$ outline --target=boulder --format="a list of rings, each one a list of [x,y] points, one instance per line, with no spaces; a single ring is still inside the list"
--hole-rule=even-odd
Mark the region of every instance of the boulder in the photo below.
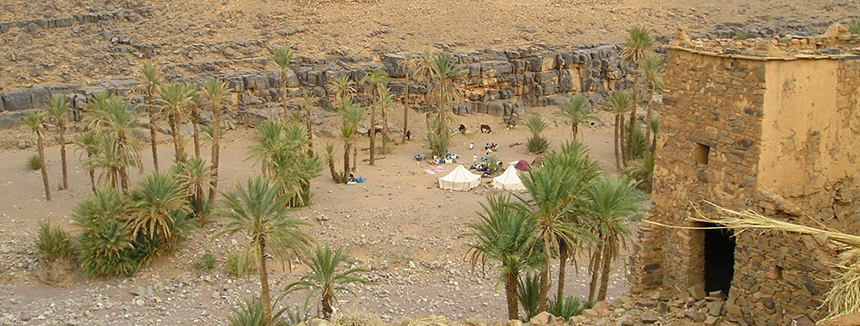
[[[3,102],[3,107],[5,111],[20,111],[30,109],[32,105],[31,98],[29,91],[23,89],[19,90],[15,90],[4,93],[0,96]]]

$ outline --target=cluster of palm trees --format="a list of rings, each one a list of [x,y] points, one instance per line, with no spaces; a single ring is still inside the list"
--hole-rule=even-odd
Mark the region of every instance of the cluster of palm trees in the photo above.
[[[470,245],[470,255],[473,268],[480,262],[483,266],[489,261],[497,261],[505,288],[509,319],[519,319],[518,286],[521,274],[534,271],[539,272],[538,311],[547,311],[550,274],[553,261],[559,261],[557,301],[563,300],[566,266],[571,258],[588,254],[592,279],[589,300],[605,300],[612,263],[631,235],[626,223],[639,219],[644,208],[639,203],[645,197],[636,187],[636,182],[622,177],[604,177],[597,161],[590,157],[582,144],[574,141],[563,144],[561,152],[548,154],[543,166],[534,166],[522,179],[528,195],[504,194],[488,197],[478,220],[468,224],[474,241]]]

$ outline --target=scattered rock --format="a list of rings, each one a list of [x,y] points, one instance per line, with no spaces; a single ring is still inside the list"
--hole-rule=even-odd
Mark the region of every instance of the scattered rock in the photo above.
[[[640,317],[641,322],[647,324],[652,324],[658,321],[659,317],[655,314],[647,313],[643,313]]]
[[[701,300],[705,298],[706,293],[701,285],[694,285],[688,289],[688,291],[692,297],[696,300]]]

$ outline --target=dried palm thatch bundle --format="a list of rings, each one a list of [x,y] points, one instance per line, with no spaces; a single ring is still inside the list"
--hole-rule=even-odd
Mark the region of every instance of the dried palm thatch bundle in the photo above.
[[[719,224],[729,229],[735,230],[736,234],[754,230],[767,230],[785,233],[789,232],[794,233],[812,235],[824,235],[831,241],[845,245],[852,248],[839,255],[840,262],[835,265],[837,277],[832,280],[833,286],[827,293],[822,305],[828,308],[829,314],[825,320],[849,314],[860,313],[860,236],[842,233],[822,226],[822,229],[790,223],[769,218],[750,210],[738,211],[724,208],[709,202],[705,202],[715,208],[719,217],[707,217],[697,208],[697,216],[687,218],[693,221]]]

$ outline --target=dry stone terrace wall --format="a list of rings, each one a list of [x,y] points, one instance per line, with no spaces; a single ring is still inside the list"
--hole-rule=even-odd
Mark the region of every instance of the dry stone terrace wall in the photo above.
[[[623,78],[630,68],[619,60],[617,45],[582,45],[563,48],[544,46],[533,46],[502,50],[490,49],[457,53],[454,58],[465,68],[465,74],[457,79],[463,92],[463,101],[454,110],[458,113],[485,113],[500,116],[514,114],[523,104],[534,105],[546,105],[552,103],[551,96],[573,92],[587,92],[596,101],[608,92],[628,87]],[[395,95],[402,96],[405,92],[405,74],[398,66],[398,61],[404,57],[400,54],[387,54],[377,59],[372,57],[349,57],[318,59],[295,57],[287,73],[286,84],[292,96],[308,93],[320,98],[323,106],[330,107],[328,90],[331,80],[347,75],[357,82],[369,71],[378,67],[386,70],[393,79],[389,86]],[[268,58],[252,59],[254,65],[262,67],[262,71],[219,74],[213,72],[221,69],[226,63],[208,65],[182,64],[165,67],[168,80],[182,82],[201,82],[211,78],[227,81],[233,93],[233,105],[238,107],[240,113],[251,112],[256,108],[280,101],[281,75]],[[73,83],[51,86],[39,86],[0,93],[0,128],[9,128],[15,125],[23,114],[30,110],[42,108],[46,98],[53,93],[67,94],[76,110],[83,110],[87,100],[97,92],[107,90],[127,94],[138,82],[130,79],[117,79],[89,86]],[[410,95],[420,104],[427,91],[423,84],[410,81]],[[197,78],[180,78],[189,74],[201,76]]]

